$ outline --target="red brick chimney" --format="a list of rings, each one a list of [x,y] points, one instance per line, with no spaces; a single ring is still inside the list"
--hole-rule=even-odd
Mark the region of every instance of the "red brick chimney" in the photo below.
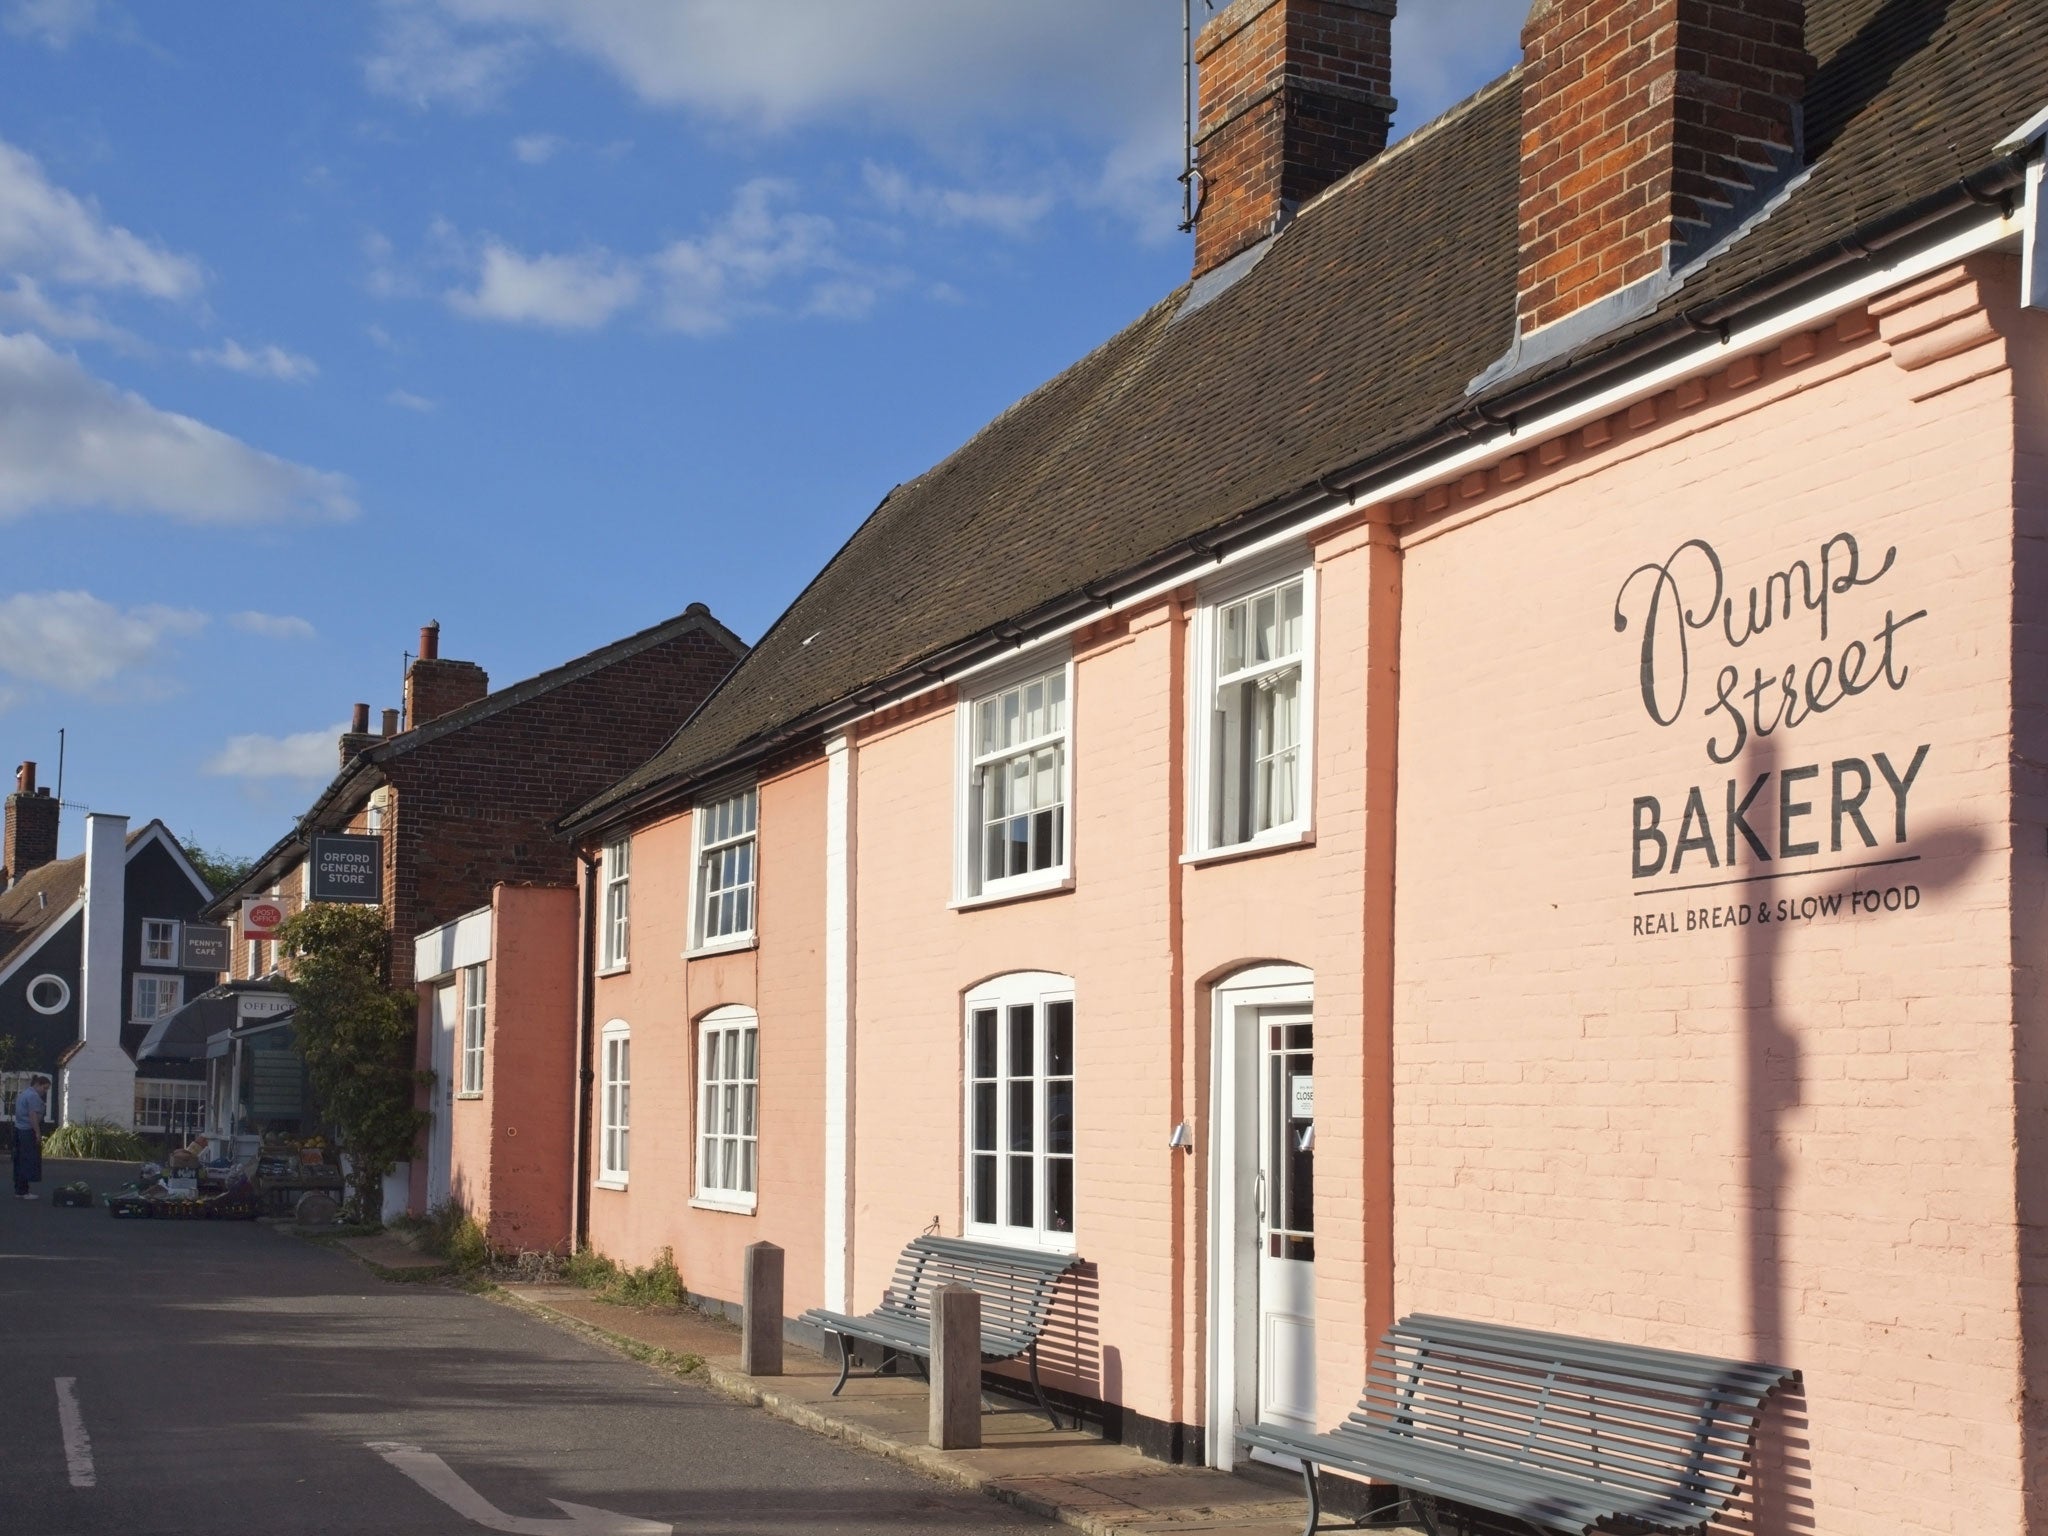
[[[433,621],[420,630],[418,655],[406,673],[404,724],[409,731],[484,697],[489,691],[487,674],[477,663],[444,659],[439,656],[439,624]]]
[[[1197,278],[1277,231],[1300,205],[1385,149],[1395,103],[1391,95],[1391,28],[1397,0],[1236,0],[1204,26],[1195,45],[1198,70],[1197,162],[1201,180],[1194,271]]]
[[[367,703],[357,701],[352,707],[352,713],[349,729],[339,737],[339,754],[341,766],[345,768],[355,755],[374,744],[378,738],[369,731],[369,707]]]
[[[0,889],[12,884],[33,870],[55,860],[58,849],[60,806],[47,787],[36,787],[36,764],[31,761],[19,764],[15,790],[7,796],[4,809],[4,831],[0,831]]]
[[[1795,167],[1801,155],[1800,104],[1814,64],[1804,45],[1804,0],[1535,0],[1523,34],[1519,316],[1524,336],[1677,269],[1727,234]]]

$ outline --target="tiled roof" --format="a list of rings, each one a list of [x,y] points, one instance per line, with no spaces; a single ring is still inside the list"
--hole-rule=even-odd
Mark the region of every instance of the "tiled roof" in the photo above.
[[[717,619],[707,605],[697,601],[680,614],[521,681],[499,689],[453,711],[376,742],[350,758],[291,829],[253,862],[248,873],[236,886],[219,894],[205,911],[217,915],[231,911],[244,896],[257,893],[303,856],[312,834],[342,825],[358,806],[357,790],[364,794],[382,783],[381,765],[407,753],[694,630],[707,633],[737,656],[746,653],[745,643]]]
[[[36,867],[0,895],[0,967],[1,971],[52,922],[69,910],[83,892],[84,858],[82,854]]]
[[[1439,433],[1472,411],[1468,385],[1508,350],[1515,327],[1520,115],[1519,74],[1511,73],[1349,177],[1300,214],[1245,277],[1213,301],[1176,319],[1186,288],[995,420],[936,468],[893,491],[660,754],[567,820],[578,827],[702,779],[860,691],[1129,572],[1158,553]],[[1808,0],[1808,45],[1820,64],[1805,103],[1809,173],[1775,212],[1706,265],[1659,311],[1629,328],[1637,335],[1821,256],[1858,226],[1940,192],[1993,162],[1995,146],[2048,99],[2040,0]]]

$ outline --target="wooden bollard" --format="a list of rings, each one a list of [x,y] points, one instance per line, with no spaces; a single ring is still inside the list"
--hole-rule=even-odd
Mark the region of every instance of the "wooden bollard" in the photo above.
[[[749,1376],[780,1376],[783,1372],[783,1322],[784,1250],[770,1242],[755,1242],[744,1249],[741,1370]]]
[[[933,1293],[930,1374],[929,1444],[938,1449],[973,1449],[981,1447],[981,1368],[980,1327],[981,1299],[977,1291],[961,1285],[942,1286]]]

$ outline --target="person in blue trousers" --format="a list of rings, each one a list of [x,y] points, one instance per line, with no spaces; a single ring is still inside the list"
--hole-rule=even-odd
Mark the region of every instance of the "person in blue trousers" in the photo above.
[[[42,1136],[50,1078],[38,1074],[16,1097],[13,1121],[14,1136],[13,1167],[16,1199],[35,1200],[40,1197],[31,1187],[42,1179]]]

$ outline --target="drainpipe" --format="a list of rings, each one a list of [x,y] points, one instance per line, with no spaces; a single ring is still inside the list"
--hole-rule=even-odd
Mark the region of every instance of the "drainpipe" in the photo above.
[[[576,1066],[575,1179],[572,1194],[572,1252],[588,1247],[588,1202],[591,1108],[595,1076],[591,1061],[594,1003],[596,857],[580,847],[576,855],[581,866],[580,892]]]

